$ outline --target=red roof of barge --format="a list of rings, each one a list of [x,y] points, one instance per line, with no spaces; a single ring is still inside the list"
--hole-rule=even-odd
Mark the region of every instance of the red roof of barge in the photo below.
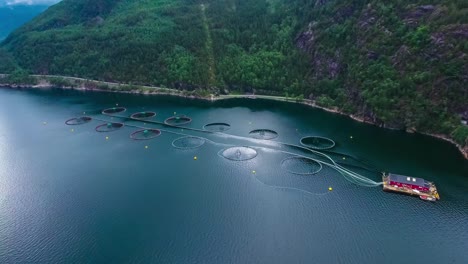
[[[397,182],[415,185],[422,187],[429,187],[425,180],[421,178],[412,177],[403,175],[393,174],[389,174],[389,181]]]

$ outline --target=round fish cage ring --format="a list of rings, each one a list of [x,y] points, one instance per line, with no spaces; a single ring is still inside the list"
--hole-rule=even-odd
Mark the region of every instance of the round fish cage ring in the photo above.
[[[267,129],[257,129],[249,132],[249,136],[256,139],[270,140],[278,137],[278,133],[275,131]]]
[[[155,112],[137,112],[139,113],[135,113],[131,115],[131,118],[136,119],[138,119],[143,120],[151,118],[157,115],[156,114]]]
[[[178,138],[173,141],[172,143],[173,147],[180,149],[193,149],[198,148],[205,144],[206,140],[202,138],[193,136],[187,136],[179,138]]]
[[[319,173],[322,169],[323,168],[321,163],[309,158],[294,156],[286,158],[281,161],[281,167],[290,173],[300,175],[313,175]]]
[[[255,149],[248,147],[231,147],[220,151],[220,155],[227,159],[235,161],[243,161],[250,160],[256,157],[258,153]]]
[[[66,121],[65,122],[66,125],[81,125],[89,122],[92,121],[92,118],[88,116],[84,116],[82,117],[72,118]]]
[[[125,112],[126,110],[126,108],[122,107],[111,107],[113,108],[109,108],[102,111],[102,114],[110,115],[118,113]]]
[[[155,138],[161,135],[161,131],[157,129],[141,129],[143,130],[138,130],[134,132],[130,135],[130,138],[134,140],[147,140]]]
[[[115,131],[125,126],[124,125],[123,123],[111,122],[110,122],[108,123],[102,124],[96,127],[95,130],[98,132],[110,132]]]
[[[203,125],[203,129],[208,131],[215,132],[223,132],[229,130],[231,126],[229,124],[225,123],[211,123],[204,126]]]
[[[310,136],[306,137],[302,137],[300,141],[301,145],[310,148],[320,150],[330,149],[334,147],[336,144],[334,141],[328,138],[316,136]]]
[[[167,118],[164,122],[165,124],[173,126],[180,126],[188,124],[192,122],[192,120],[190,117],[183,115],[179,116],[174,116]]]

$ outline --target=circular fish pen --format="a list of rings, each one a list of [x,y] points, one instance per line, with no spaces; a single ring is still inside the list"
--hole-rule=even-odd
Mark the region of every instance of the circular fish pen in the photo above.
[[[307,158],[303,157],[294,156],[283,159],[281,163],[281,167],[288,172],[293,174],[300,175],[313,175],[318,173],[323,169],[322,164],[312,159]]]
[[[231,126],[229,124],[225,123],[211,123],[204,126],[203,125],[203,129],[208,131],[215,132],[223,132],[229,130]]]
[[[109,108],[102,111],[102,114],[110,115],[113,114],[124,112],[126,111],[126,108],[122,107],[111,107],[113,108]]]
[[[198,148],[205,144],[206,140],[202,138],[193,136],[187,136],[179,138],[175,139],[172,143],[172,146],[179,149],[193,149]]]
[[[161,131],[157,129],[143,129],[133,132],[130,136],[130,138],[134,140],[149,140],[157,137],[161,135]]]
[[[173,126],[180,126],[188,124],[192,122],[192,120],[190,117],[183,115],[181,116],[174,116],[167,118],[164,122],[165,124]]]
[[[323,150],[329,149],[333,148],[336,144],[335,141],[332,140],[328,138],[317,136],[307,136],[309,137],[305,137],[301,138],[300,143],[302,146],[307,147],[312,149]]]
[[[270,140],[278,137],[278,133],[275,131],[268,129],[257,129],[249,132],[249,136],[256,139]]]
[[[123,123],[111,122],[110,122],[108,123],[102,124],[96,127],[95,130],[98,132],[110,132],[115,131],[125,126],[124,125]]]
[[[66,121],[65,122],[66,125],[81,125],[89,122],[92,121],[92,118],[88,116],[84,116],[82,117],[72,118]]]
[[[220,155],[225,158],[230,160],[237,161],[244,161],[252,159],[256,157],[258,153],[255,149],[248,147],[231,147],[220,151]]]
[[[151,118],[157,115],[156,114],[155,112],[137,112],[139,113],[135,113],[131,115],[131,118],[135,119],[139,119],[143,120]]]

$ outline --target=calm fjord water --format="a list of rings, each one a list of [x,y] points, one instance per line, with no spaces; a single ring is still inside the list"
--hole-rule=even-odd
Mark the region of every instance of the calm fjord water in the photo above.
[[[382,129],[355,122],[347,118],[299,105],[257,100],[235,100],[212,103],[162,96],[147,96],[55,90],[20,90],[0,89],[0,263],[425,263],[468,263],[468,164],[453,145],[430,137]],[[289,155],[274,150],[273,143],[246,140],[249,131],[260,128],[272,129],[279,133],[278,141],[297,144],[302,136],[313,135],[329,137],[337,142],[337,151],[363,158],[381,170],[421,177],[436,183],[442,199],[435,203],[424,202],[418,198],[382,192],[381,187],[370,188],[354,185],[335,172],[306,176],[293,175],[281,168],[281,161]],[[180,136],[162,131],[162,135],[149,141],[132,141],[128,135],[137,129],[129,127],[110,133],[97,133],[93,128],[103,122],[95,121],[79,126],[65,126],[64,120],[84,114],[110,121],[109,117],[99,115],[100,110],[117,104],[128,108],[124,116],[139,111],[157,111],[155,120],[162,121],[176,112],[194,118],[190,127],[202,128],[206,123],[223,122],[231,124],[230,134],[243,136],[238,138],[209,135],[211,141],[196,149],[184,150],[172,148],[172,141]],[[255,145],[259,155],[251,160],[240,162],[224,159],[218,153],[227,145]],[[178,129],[167,129],[173,132],[198,136],[206,136],[201,133]],[[367,174],[372,180],[380,181],[378,175]],[[148,123],[147,127],[162,128]]]

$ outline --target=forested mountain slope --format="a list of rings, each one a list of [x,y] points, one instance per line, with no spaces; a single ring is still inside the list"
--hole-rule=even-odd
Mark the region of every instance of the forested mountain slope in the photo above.
[[[40,13],[47,9],[47,6],[43,5],[12,5],[14,6],[2,5],[0,2],[0,41],[7,37],[9,33],[23,24],[27,22]]]
[[[392,1],[334,0],[117,0],[64,0],[12,34],[2,43],[0,57],[11,58],[0,61],[0,69],[12,72],[16,66],[36,74],[56,74],[130,83],[159,85],[183,89],[206,89],[223,92],[252,92],[304,97],[316,100],[320,104],[327,107],[335,107],[385,126],[451,135],[461,144],[466,144],[468,129],[461,124],[461,118],[468,119],[468,2],[463,0],[396,0]]]

